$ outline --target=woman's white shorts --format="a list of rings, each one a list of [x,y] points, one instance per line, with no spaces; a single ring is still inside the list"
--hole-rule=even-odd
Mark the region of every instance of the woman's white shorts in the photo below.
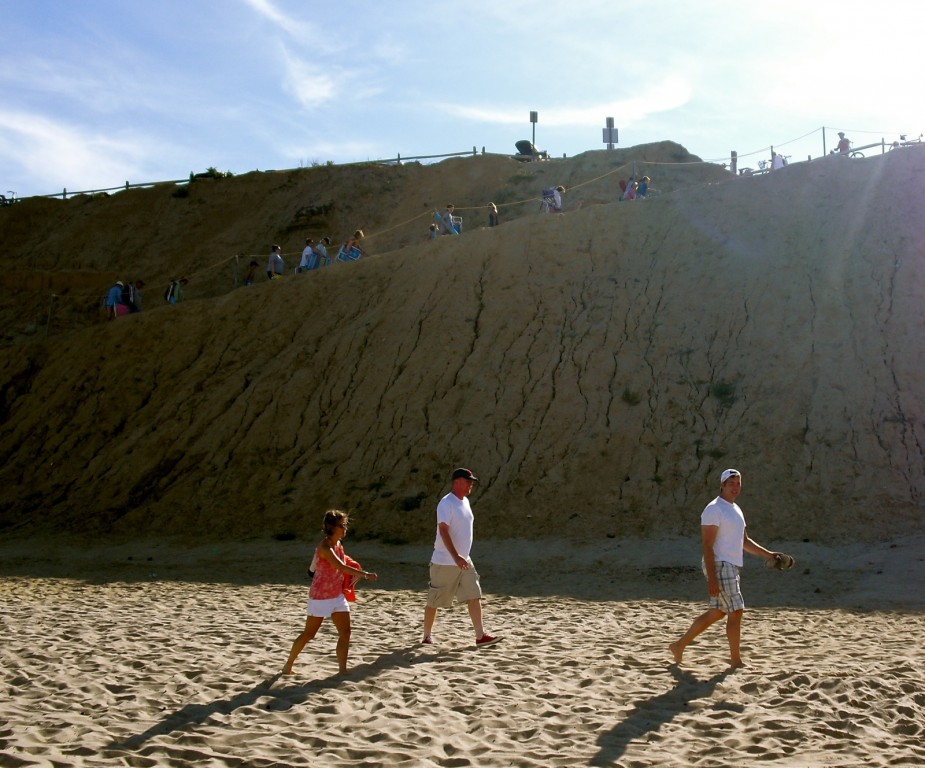
[[[307,615],[315,617],[328,618],[332,613],[339,612],[350,612],[349,604],[345,596],[342,594],[337,597],[328,599],[313,599],[309,598],[307,605]]]

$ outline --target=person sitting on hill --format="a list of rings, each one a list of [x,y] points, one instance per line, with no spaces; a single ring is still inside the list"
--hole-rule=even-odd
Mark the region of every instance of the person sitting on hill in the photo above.
[[[650,181],[650,177],[644,175],[638,183],[636,190],[636,199],[646,199],[648,194],[648,190]]]
[[[635,198],[635,192],[637,184],[634,177],[630,176],[626,182],[625,187],[623,187],[623,193],[620,200],[631,200]]]
[[[566,190],[565,186],[560,185],[553,188],[548,188],[543,190],[542,195],[541,208],[546,213],[560,213],[563,209],[562,195]]]

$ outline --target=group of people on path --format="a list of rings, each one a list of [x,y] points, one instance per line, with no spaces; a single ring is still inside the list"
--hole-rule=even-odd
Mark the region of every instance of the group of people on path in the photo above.
[[[434,240],[443,235],[459,235],[462,231],[462,219],[455,215],[455,206],[448,203],[442,215],[434,208],[433,215],[434,221],[430,225],[428,239]],[[545,213],[560,213],[564,211],[563,195],[568,191],[564,184],[542,189],[540,201],[540,212]],[[631,176],[628,180],[620,180],[620,200],[647,199],[651,181],[647,175],[637,180]],[[488,212],[488,227],[495,227],[501,223],[497,206],[493,201],[487,204]]]
[[[686,647],[705,630],[725,617],[731,670],[744,666],[741,654],[741,626],[745,605],[741,592],[740,575],[744,553],[765,558],[769,564],[782,569],[793,565],[790,555],[765,549],[748,535],[744,515],[736,501],[742,490],[741,472],[730,468],[721,473],[719,495],[706,506],[701,515],[702,570],[707,583],[708,607],[669,648],[674,664],[681,664]],[[434,627],[439,609],[451,607],[455,599],[466,603],[477,649],[491,646],[501,641],[501,636],[487,634],[484,629],[480,578],[471,556],[474,535],[474,517],[468,497],[478,479],[470,469],[461,467],[452,471],[452,488],[438,503],[436,512],[437,530],[429,567],[429,586],[424,609],[421,645],[435,645]],[[338,633],[336,656],[340,674],[346,673],[351,635],[350,603],[354,597],[354,588],[359,580],[378,581],[378,574],[366,570],[345,554],[342,541],[349,527],[349,516],[341,510],[328,510],[323,517],[323,537],[316,547],[309,571],[313,574],[308,600],[306,625],[293,643],[281,674],[292,675],[294,662],[307,643],[315,637],[325,618],[330,618]]]
[[[434,221],[430,225],[428,239],[433,240],[442,235],[458,235],[462,233],[462,218],[455,215],[455,204],[447,204],[442,215],[434,208],[433,215]],[[488,212],[488,227],[494,227],[500,225],[500,218],[497,206],[494,202],[489,202],[487,206]]]
[[[620,201],[640,199],[647,199],[651,180],[649,176],[644,176],[637,180],[632,176],[627,180],[621,180],[619,184],[621,190]]]
[[[142,290],[145,286],[145,282],[141,279],[129,282],[118,280],[109,288],[103,300],[103,306],[108,320],[113,320],[118,317],[136,313],[142,311]],[[165,302],[169,304],[175,304],[182,299],[183,289],[189,282],[186,277],[178,279],[170,279],[164,293]]]
[[[296,274],[309,272],[332,263],[328,250],[331,246],[331,239],[326,236],[317,241],[307,237],[298,266],[293,270]],[[358,229],[345,241],[333,258],[342,261],[354,261],[367,254],[360,244],[365,236],[362,230]],[[285,275],[285,265],[280,244],[272,245],[265,272],[269,280],[279,279]],[[256,259],[251,259],[244,280],[244,286],[250,286],[255,282],[258,266]]]
[[[108,290],[104,298],[103,303],[107,319],[111,321],[118,317],[142,311],[142,290],[144,286],[144,280],[139,280],[128,282],[118,279]]]

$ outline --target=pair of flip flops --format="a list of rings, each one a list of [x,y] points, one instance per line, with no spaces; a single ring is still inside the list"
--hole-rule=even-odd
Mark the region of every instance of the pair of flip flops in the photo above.
[[[779,570],[786,570],[792,568],[796,562],[792,556],[782,553],[778,553],[765,561],[765,565],[767,568]]]

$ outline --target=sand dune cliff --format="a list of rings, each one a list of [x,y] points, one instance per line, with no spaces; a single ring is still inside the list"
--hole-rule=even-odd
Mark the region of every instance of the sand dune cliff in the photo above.
[[[463,158],[428,167],[311,169],[196,183],[182,199],[170,187],[127,191],[102,200],[27,201],[0,211],[0,249],[5,263],[7,344],[0,352],[0,524],[11,535],[56,531],[113,535],[172,534],[221,538],[306,531],[330,505],[351,509],[357,536],[417,542],[432,537],[433,508],[454,465],[471,466],[482,479],[476,499],[480,527],[499,537],[612,536],[690,533],[724,466],[736,466],[744,473],[749,524],[767,538],[879,537],[924,529],[925,345],[922,341],[925,288],[925,153],[913,149],[858,161],[826,158],[750,179],[695,163],[678,145],[667,144],[526,165],[498,157]],[[234,254],[258,254],[262,271],[269,242],[282,242],[291,266],[305,236],[340,235],[364,226],[370,258],[247,288],[233,288]],[[143,277],[149,284],[143,313],[106,324],[97,315],[96,298],[114,276]],[[644,202],[615,203],[616,183],[632,159],[662,193]],[[467,222],[463,236],[426,241],[427,214],[455,201]],[[552,182],[569,185],[567,214],[547,217],[536,212],[537,191]],[[166,307],[158,296],[166,279],[191,274],[187,301]],[[502,226],[483,228],[485,202],[501,203]],[[61,296],[48,320],[49,291]]]

